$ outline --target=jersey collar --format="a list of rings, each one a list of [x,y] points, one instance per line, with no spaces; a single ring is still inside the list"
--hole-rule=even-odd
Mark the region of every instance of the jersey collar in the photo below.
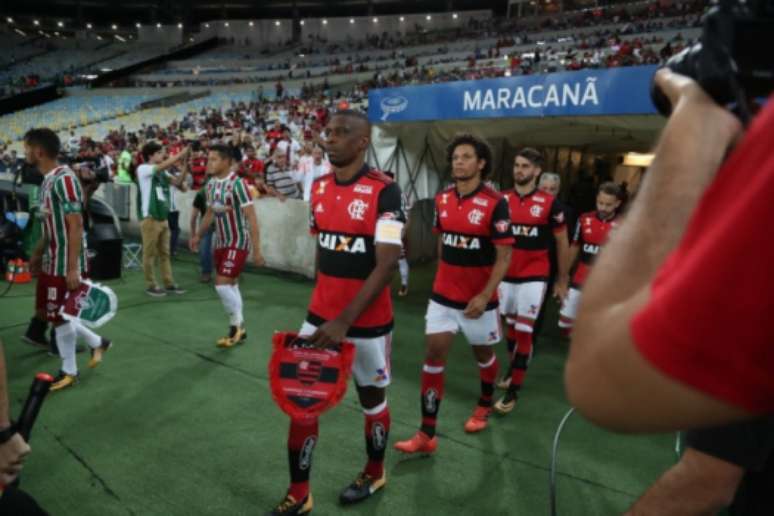
[[[454,190],[455,194],[459,200],[463,200],[474,196],[478,193],[483,189],[484,185],[483,181],[481,181],[477,187],[472,191],[466,194],[462,195],[461,196],[455,185]]]
[[[64,169],[64,165],[57,165],[46,174],[43,176],[44,178],[48,177],[52,177],[57,174],[63,169]]]
[[[604,219],[600,216],[599,211],[595,211],[595,217],[601,222],[605,223],[609,223],[615,220],[618,214],[614,214],[610,219]]]
[[[339,181],[336,177],[334,173],[335,184],[341,186],[347,186],[355,183],[362,177],[370,170],[370,166],[366,163],[364,163],[360,170],[350,179],[346,181]]]
[[[522,196],[514,187],[514,192],[520,199],[524,199],[532,196],[538,191],[537,187],[533,188],[533,190]]]

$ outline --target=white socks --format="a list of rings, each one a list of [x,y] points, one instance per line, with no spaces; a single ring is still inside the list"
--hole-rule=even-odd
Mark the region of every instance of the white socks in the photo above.
[[[100,336],[85,326],[81,323],[76,321],[71,321],[70,324],[72,324],[78,337],[83,339],[87,344],[90,347],[94,349],[98,348],[101,344],[102,340]]]
[[[243,306],[241,294],[238,285],[216,285],[215,288],[223,304],[224,308],[230,319],[230,325],[240,327],[243,323],[242,306]]]
[[[77,375],[76,353],[76,330],[72,323],[68,322],[55,328],[56,342],[59,353],[62,358],[62,369],[66,374],[74,376]]]
[[[240,328],[243,324],[243,302],[240,289],[238,284],[234,284],[232,288],[235,294],[235,298],[236,302],[234,314],[232,315],[231,324]]]
[[[399,270],[401,281],[402,286],[406,287],[408,286],[409,270],[409,266],[408,262],[406,258],[401,258],[398,262]]]

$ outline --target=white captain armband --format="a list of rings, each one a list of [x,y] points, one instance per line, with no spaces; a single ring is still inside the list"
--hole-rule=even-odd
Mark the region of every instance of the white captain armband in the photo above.
[[[404,223],[398,220],[392,219],[386,219],[382,218],[377,221],[375,232],[374,242],[377,244],[383,244],[402,245],[402,232],[404,225]]]

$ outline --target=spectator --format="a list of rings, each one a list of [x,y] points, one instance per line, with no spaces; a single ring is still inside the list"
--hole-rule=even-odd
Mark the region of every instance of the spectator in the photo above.
[[[170,232],[168,221],[170,190],[169,192],[170,176],[167,172],[172,166],[188,156],[190,149],[188,148],[174,156],[165,159],[163,146],[155,142],[149,142],[142,148],[142,155],[145,163],[137,167],[138,197],[138,217],[141,221],[141,228],[143,251],[143,266],[146,284],[146,294],[156,297],[164,296],[168,293],[180,294],[185,292],[174,284],[170,260]],[[162,279],[166,290],[159,288],[155,280],[154,267],[157,258],[161,269]],[[187,167],[181,177],[175,178],[176,184],[185,178]]]
[[[116,182],[124,184],[128,184],[132,182],[131,171],[133,146],[126,146],[124,148],[119,156],[117,168],[117,175]]]
[[[285,154],[288,165],[291,169],[297,168],[299,157],[299,153],[301,152],[302,148],[298,141],[293,138],[290,128],[286,127],[283,127],[282,132],[282,138],[277,143],[275,151],[281,152]]]
[[[331,172],[331,165],[325,156],[322,148],[318,144],[312,148],[311,156],[299,163],[299,177],[302,188],[304,201],[309,202],[311,194],[311,187],[314,180],[322,176]]]
[[[295,199],[300,199],[300,190],[298,184],[292,176],[287,160],[286,153],[279,151],[274,152],[273,159],[267,166],[265,172],[265,182],[270,196],[276,196],[282,201],[288,198]]]
[[[249,145],[245,150],[245,156],[242,162],[239,166],[239,175],[247,179],[249,183],[255,185],[258,180],[262,180],[265,166],[263,161],[257,158],[255,148]]]
[[[206,181],[206,174],[207,158],[206,153],[203,149],[201,144],[196,145],[195,141],[195,148],[197,149],[193,151],[189,166],[193,180],[193,189],[198,190],[203,186]]]

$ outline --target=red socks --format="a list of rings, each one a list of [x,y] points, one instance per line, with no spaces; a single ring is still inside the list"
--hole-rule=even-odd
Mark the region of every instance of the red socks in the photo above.
[[[527,369],[528,363],[532,350],[532,341],[533,337],[532,333],[517,330],[515,331],[517,343],[516,351],[513,356],[511,367],[511,389],[515,390],[519,390],[523,384]]]
[[[435,435],[436,420],[438,413],[440,403],[443,397],[444,383],[444,362],[427,361],[423,367],[421,382],[421,403],[422,421],[421,430],[431,438]]]
[[[478,363],[481,383],[481,396],[478,403],[480,406],[487,407],[492,407],[492,398],[494,391],[494,383],[496,379],[499,367],[496,355],[493,354],[490,360],[486,363]]]
[[[386,401],[376,407],[364,410],[365,416],[365,436],[368,459],[364,472],[373,478],[381,478],[383,474],[383,466],[385,451],[389,433],[391,419],[389,409]]]
[[[314,418],[309,420],[291,420],[287,444],[291,482],[288,492],[297,501],[303,500],[309,493],[309,479],[312,462],[312,455],[318,439],[318,420]]]

